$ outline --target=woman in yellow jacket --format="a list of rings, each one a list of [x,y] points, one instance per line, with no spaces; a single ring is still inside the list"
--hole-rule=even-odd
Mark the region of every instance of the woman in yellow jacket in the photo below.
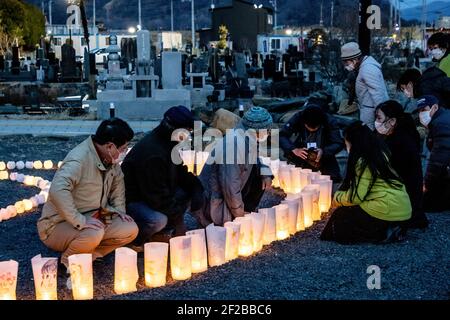
[[[385,243],[401,239],[406,230],[403,222],[410,219],[412,210],[409,197],[400,178],[392,168],[389,161],[389,151],[385,145],[369,128],[358,121],[347,128],[344,133],[345,141],[349,155],[346,174],[345,178],[339,190],[334,194],[333,205],[335,209],[321,235],[322,240],[334,241],[344,244],[363,242]]]

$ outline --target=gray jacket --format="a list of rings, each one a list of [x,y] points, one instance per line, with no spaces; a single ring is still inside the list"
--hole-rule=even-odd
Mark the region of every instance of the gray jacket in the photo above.
[[[203,185],[207,196],[207,202],[205,210],[205,216],[210,217],[213,222],[217,225],[222,225],[226,222],[231,221],[235,218],[244,216],[244,204],[241,192],[249,178],[254,165],[259,167],[261,176],[271,176],[272,173],[269,167],[263,165],[255,153],[252,154],[254,158],[248,156],[248,152],[250,146],[256,145],[256,140],[244,135],[244,127],[240,123],[221,140],[217,142],[199,178]],[[228,156],[232,159],[231,163],[226,160]],[[233,151],[234,157],[230,155]],[[223,159],[222,164],[220,159]]]
[[[371,56],[366,56],[361,63],[355,85],[355,89],[359,104],[362,106],[372,107],[374,108],[383,102],[387,101],[389,98],[382,71],[381,65]]]

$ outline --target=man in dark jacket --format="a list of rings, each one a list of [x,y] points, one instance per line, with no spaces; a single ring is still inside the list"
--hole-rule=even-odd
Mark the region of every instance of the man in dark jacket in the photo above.
[[[436,67],[430,67],[421,74],[419,70],[415,69],[408,69],[402,74],[397,84],[397,89],[405,94],[406,97],[411,98],[417,98],[423,95],[432,95],[438,98],[440,106],[448,108],[450,107],[450,78],[440,69]]]
[[[344,143],[340,133],[337,121],[330,115],[326,114],[321,108],[315,105],[308,105],[306,109],[295,114],[284,126],[280,132],[280,145],[284,152],[286,158],[292,163],[303,168],[309,168],[315,170],[320,170],[322,174],[329,175],[335,182],[341,180],[340,170],[336,158],[336,154],[344,148]],[[308,160],[308,156],[314,149],[316,156],[315,160]],[[291,140],[293,135],[297,135],[293,143]]]
[[[424,185],[424,207],[427,212],[435,212],[450,210],[450,117],[450,110],[444,109],[439,106],[437,98],[433,96],[423,96],[418,100],[417,109],[420,121],[423,125],[429,129],[427,145],[430,150],[430,155],[426,171]]]
[[[172,132],[179,128],[192,129],[194,124],[192,113],[186,108],[182,106],[170,108],[165,114],[161,124],[143,138],[129,153],[121,166],[125,176],[127,211],[135,220],[139,228],[139,233],[134,243],[137,246],[141,246],[150,240],[154,235],[162,230],[157,236],[162,236],[163,241],[172,235],[183,235],[186,231],[184,223],[184,214],[190,205],[191,212],[200,209],[203,205],[203,188],[198,178],[188,171],[186,166],[182,164],[175,164],[172,160],[172,152],[178,141],[172,141]]]

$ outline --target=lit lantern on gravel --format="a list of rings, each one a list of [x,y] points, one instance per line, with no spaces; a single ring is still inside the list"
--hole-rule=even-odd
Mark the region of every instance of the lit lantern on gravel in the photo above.
[[[21,214],[25,212],[25,206],[23,201],[17,201],[14,206],[15,206],[17,214]]]
[[[53,162],[50,160],[46,160],[43,165],[44,169],[48,170],[53,169]]]
[[[198,273],[203,272],[207,270],[208,263],[206,243],[205,229],[197,229],[186,232],[186,236],[191,236],[191,251],[192,273]]]
[[[300,174],[300,178],[301,182],[300,181],[301,187],[301,189],[305,188],[307,185],[311,183],[310,174],[313,171],[310,169],[302,169]]]
[[[25,167],[25,163],[23,161],[20,161],[16,162],[16,169],[19,170],[23,170]]]
[[[319,185],[320,189],[319,202],[320,211],[323,213],[328,211],[329,209],[329,202],[331,205],[331,199],[329,199],[331,196],[331,192],[329,192],[329,188],[330,184],[332,187],[332,183],[330,180],[326,180],[326,178],[318,177],[312,181],[313,183]]]
[[[195,158],[196,152],[192,150],[180,150],[180,154],[182,161],[183,159],[183,164],[187,166],[189,172],[193,173],[194,175],[195,171],[194,169],[195,163]]]
[[[17,214],[17,210],[15,206],[13,205],[11,205],[6,208],[6,209],[8,212],[8,219],[16,216]]]
[[[277,239],[279,240],[283,240],[289,237],[289,210],[288,206],[284,204],[282,204],[275,206],[276,220]]]
[[[170,255],[171,273],[173,280],[185,280],[191,277],[192,273],[191,252],[191,237],[187,236],[178,236],[170,239]]]
[[[313,194],[313,198],[312,199],[313,203],[312,212],[312,217],[313,221],[317,221],[321,219],[321,212],[319,203],[320,195],[320,185],[316,184],[309,184],[305,189],[305,191],[314,193]]]
[[[233,221],[240,224],[239,248],[239,256],[241,256],[245,257],[250,256],[253,252],[253,234],[252,219],[249,217],[238,217]]]
[[[230,261],[236,259],[239,255],[239,244],[240,228],[240,224],[235,222],[227,222],[223,225],[226,229],[226,244],[225,257],[226,261]]]
[[[158,287],[166,285],[167,266],[169,245],[167,243],[157,242],[151,242],[144,245],[144,264],[145,282],[146,286],[151,287]]]
[[[17,174],[17,176],[16,181],[20,183],[23,183],[25,179],[25,175],[23,174]]]
[[[68,257],[70,274],[71,278],[72,290],[74,300],[86,300],[93,299],[93,281],[92,258],[92,254],[75,254]]]
[[[291,168],[290,171],[291,184],[291,188],[290,192],[293,193],[297,193],[301,192],[301,168]]]
[[[5,163],[2,161],[0,161],[0,171],[6,170],[6,168],[7,168]]]
[[[40,254],[31,259],[32,265],[33,275],[35,287],[36,300],[57,300],[57,280],[58,258],[42,258]]]
[[[9,176],[7,171],[0,171],[0,180],[8,180]]]
[[[24,179],[23,183],[28,186],[34,186],[35,184],[35,177],[33,176],[26,175],[24,178]]]
[[[312,219],[313,211],[313,192],[308,191],[304,190],[306,191],[302,191],[302,201],[303,205],[304,223],[305,228],[308,228],[313,225],[313,217]]]
[[[29,200],[31,201],[33,208],[35,208],[39,206],[39,202],[37,196],[33,196],[35,197],[31,197]]]
[[[297,193],[299,194],[287,194],[286,201],[296,201],[298,202],[297,223],[296,229],[297,231],[301,231],[305,230],[305,223],[303,209],[303,202],[301,193]]]
[[[210,266],[218,266],[224,264],[226,261],[226,228],[224,227],[215,226],[211,224],[206,227],[207,242],[208,252],[208,261]]]
[[[33,209],[33,205],[32,201],[28,200],[30,199],[25,199],[21,202],[23,202],[24,211],[29,211]]]
[[[63,164],[63,162],[61,161],[59,161],[57,167],[58,165],[58,169],[59,167],[60,169]]]
[[[276,234],[276,219],[275,208],[262,208],[258,210],[259,213],[265,216],[265,222],[264,229],[263,242],[264,246],[269,244],[277,239]]]
[[[289,193],[291,192],[291,186],[290,171],[290,167],[286,166],[280,166],[279,171],[279,176],[280,186],[283,190],[284,192]]]
[[[259,213],[252,213],[248,216],[250,216],[252,220],[253,248],[253,251],[256,252],[262,250],[263,244],[264,229],[265,223],[265,216]]]
[[[1,208],[0,211],[0,222],[4,220],[6,220],[10,217],[9,216],[7,209],[3,208]]]
[[[136,291],[137,290],[136,286],[139,276],[138,277],[137,260],[137,252],[129,248],[123,247],[115,249],[115,274],[114,291],[118,294],[123,294]]]
[[[196,153],[196,174],[198,177],[201,173],[203,169],[203,168],[207,161],[209,156],[209,152],[205,152],[201,151]]]
[[[11,161],[7,162],[7,166],[6,164],[8,170],[14,170],[16,166],[15,162]]]
[[[297,199],[289,200],[284,200],[280,203],[287,205],[288,207],[288,216],[289,234],[292,235],[296,233],[297,231],[297,221],[299,205],[298,197]]]
[[[276,188],[280,187],[279,176],[279,168],[280,160],[278,159],[276,160],[271,160],[270,163],[270,168],[274,177],[272,184],[273,187]]]
[[[26,161],[25,163],[25,167],[28,169],[33,169],[33,162],[31,161]]]
[[[5,261],[0,262],[0,300],[16,300],[16,290],[17,282],[18,266],[18,262],[13,260]]]
[[[34,161],[33,164],[33,168],[37,170],[39,170],[43,168],[43,165],[41,161],[37,160],[38,161]]]
[[[45,203],[48,199],[48,192],[46,191],[42,191],[38,194],[43,197],[45,201],[44,201]]]
[[[11,181],[16,181],[17,179],[17,175],[19,175],[15,172],[11,172],[13,173],[10,173],[9,178]]]

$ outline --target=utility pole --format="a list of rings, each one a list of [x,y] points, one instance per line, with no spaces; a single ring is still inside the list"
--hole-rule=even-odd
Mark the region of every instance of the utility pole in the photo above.
[[[174,13],[173,0],[171,0],[171,31],[174,32]]]
[[[50,0],[49,1],[48,5],[49,7],[49,23],[51,27],[52,25],[52,2],[54,1]]]
[[[322,0],[320,7],[320,26],[323,26],[323,2]]]
[[[422,39],[423,43],[422,44],[424,53],[426,50],[426,15],[427,2],[426,0],[422,0]]]
[[[195,18],[194,14],[195,14],[194,10],[195,6],[194,4],[194,0],[191,0],[191,15],[192,39],[192,52],[194,52],[195,47],[196,49],[195,32]]]
[[[141,11],[141,0],[138,0],[138,15],[139,15],[138,20],[139,28],[137,29],[142,29]]]

